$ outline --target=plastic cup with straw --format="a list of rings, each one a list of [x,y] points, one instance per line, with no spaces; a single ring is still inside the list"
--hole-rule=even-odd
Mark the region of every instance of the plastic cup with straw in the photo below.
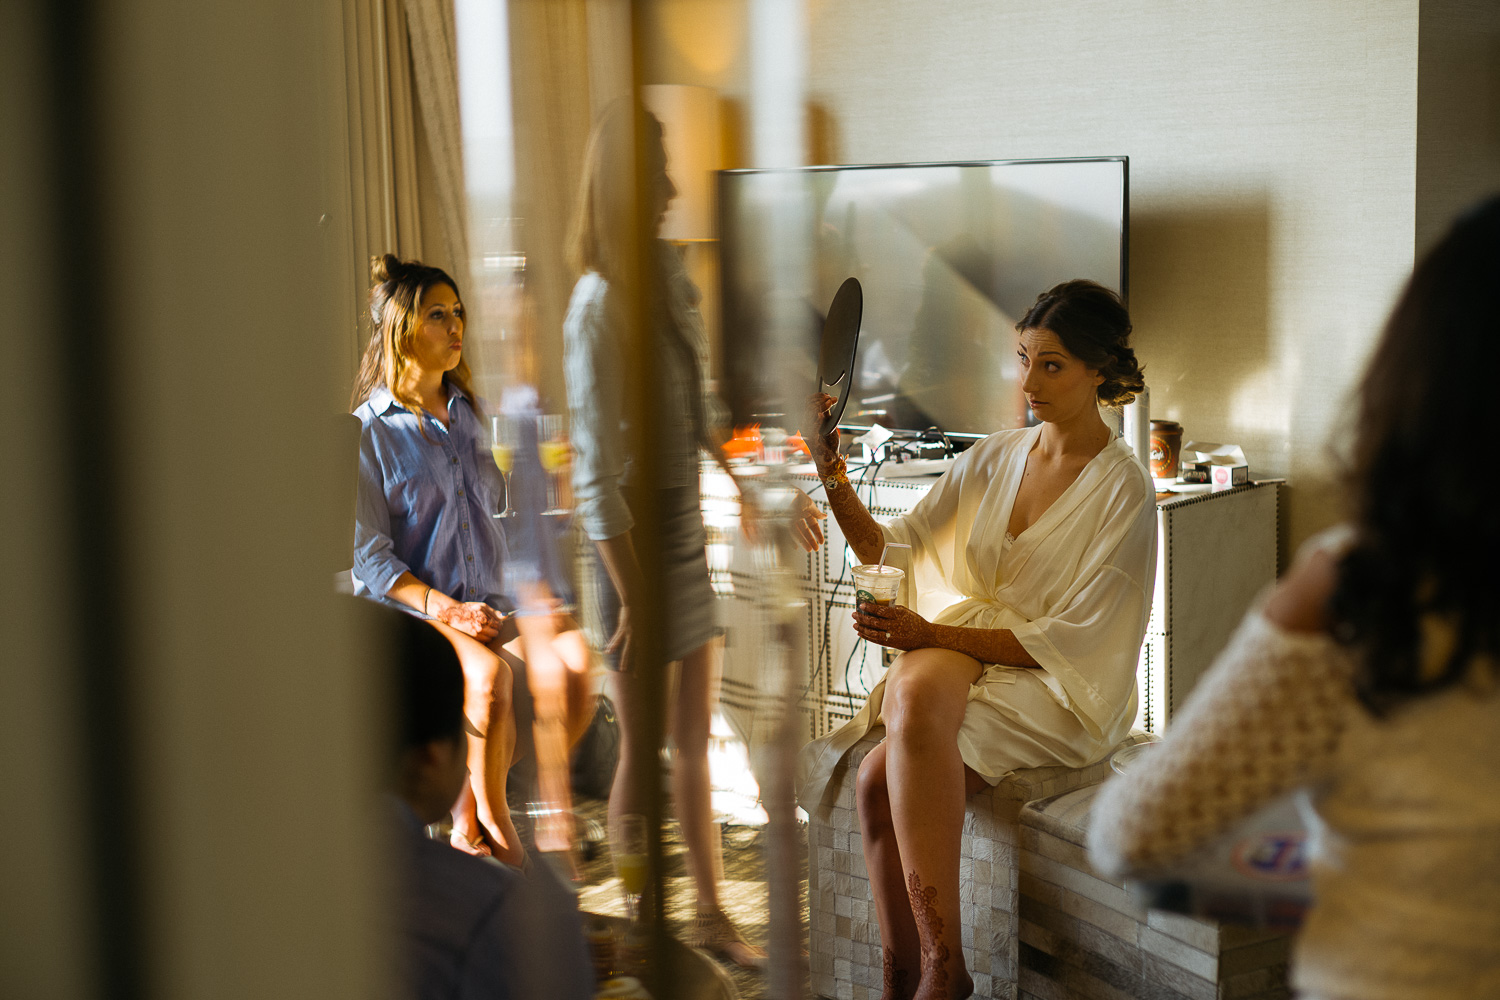
[[[887,543],[883,548],[879,562],[875,564],[864,564],[853,567],[856,604],[871,603],[881,606],[889,606],[895,603],[900,587],[906,572],[898,567],[887,565],[887,560],[892,549],[903,549],[910,553],[910,546],[903,543]]]

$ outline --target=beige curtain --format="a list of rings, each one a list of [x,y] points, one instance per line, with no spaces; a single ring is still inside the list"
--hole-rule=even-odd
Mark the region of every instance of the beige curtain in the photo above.
[[[343,0],[344,93],[346,130],[342,138],[349,169],[342,197],[352,273],[346,276],[347,322],[340,351],[351,378],[369,331],[365,313],[369,258],[384,251],[419,259],[451,271],[463,287],[469,285],[466,207],[458,97],[456,45],[452,0]]]
[[[458,89],[456,33],[452,0],[404,0],[416,105],[431,165],[431,196],[437,208],[440,245],[424,248],[431,261],[441,260],[464,288],[471,287],[467,233],[467,203],[463,164],[463,146]]]

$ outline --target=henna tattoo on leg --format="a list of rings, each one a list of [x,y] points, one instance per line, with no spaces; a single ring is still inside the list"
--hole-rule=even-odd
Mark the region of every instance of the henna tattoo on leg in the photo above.
[[[948,961],[951,953],[942,938],[945,923],[938,914],[936,906],[936,886],[923,887],[917,874],[913,871],[908,878],[908,892],[921,946],[922,963],[926,970],[930,970],[930,977],[924,976],[939,990],[946,993],[948,986]]]
[[[882,1000],[909,1000],[910,995],[908,988],[909,971],[898,966],[895,952],[889,947],[884,947],[883,952],[883,985]]]
[[[938,911],[936,886],[923,887],[917,874],[913,872],[908,875],[908,893],[918,934],[921,953],[921,969],[919,982],[912,1000],[926,1000],[930,998],[944,998],[950,1000],[969,997],[973,992],[973,981],[964,968],[963,955],[954,956],[944,938],[945,923]],[[950,971],[950,960],[956,961],[959,970],[956,978]]]

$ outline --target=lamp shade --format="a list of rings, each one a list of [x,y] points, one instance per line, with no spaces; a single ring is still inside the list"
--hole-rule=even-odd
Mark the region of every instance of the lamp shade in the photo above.
[[[642,86],[642,102],[662,123],[668,173],[679,192],[666,213],[661,232],[662,238],[677,242],[710,241],[716,237],[714,175],[723,165],[719,93],[711,88],[685,85],[663,84]]]

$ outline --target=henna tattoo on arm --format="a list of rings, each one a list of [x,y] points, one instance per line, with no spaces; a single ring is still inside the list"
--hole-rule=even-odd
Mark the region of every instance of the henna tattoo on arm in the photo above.
[[[886,538],[879,525],[860,499],[855,494],[853,486],[840,483],[839,487],[825,490],[826,500],[846,540],[858,558],[864,563],[872,563],[878,560]]]

